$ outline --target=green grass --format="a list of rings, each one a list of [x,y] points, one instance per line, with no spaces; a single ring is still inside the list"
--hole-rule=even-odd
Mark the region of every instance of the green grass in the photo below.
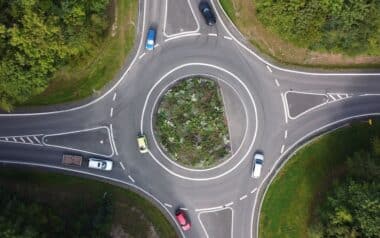
[[[233,7],[233,2],[230,0],[219,0],[221,5],[222,5],[223,8],[230,19],[234,22],[236,21],[235,11]]]
[[[165,238],[173,238],[177,236],[174,230],[162,213],[147,200],[133,192],[105,183],[100,182],[93,180],[59,174],[37,171],[39,170],[31,170],[0,167],[0,185],[26,198],[46,205],[61,212],[66,213],[68,217],[75,217],[75,209],[78,203],[85,201],[87,203],[94,203],[106,192],[112,195],[115,207],[113,223],[121,226],[125,232],[134,237],[139,237],[144,238],[148,236],[149,228],[152,224],[159,236]]]
[[[56,72],[53,77],[51,82],[46,90],[41,94],[34,97],[23,105],[47,105],[60,103],[82,99],[91,95],[102,88],[107,83],[113,79],[121,68],[125,61],[134,44],[136,33],[138,6],[138,0],[129,0],[127,1],[116,1],[117,17],[117,26],[115,37],[111,33],[111,26],[107,35],[103,41],[98,43],[88,55],[82,59],[73,61]],[[114,18],[112,14],[111,18]]]
[[[333,180],[343,176],[345,170],[344,163],[348,156],[351,156],[355,151],[364,150],[370,150],[371,146],[371,141],[375,135],[380,136],[380,124],[376,122],[372,127],[365,123],[356,123],[351,126],[340,129],[322,137],[298,151],[287,163],[278,174],[270,186],[265,196],[260,217],[260,222],[259,237],[282,238],[288,237],[290,238],[307,237],[308,226],[311,219],[311,215],[315,204],[323,198],[326,191],[331,185]]]
[[[172,159],[184,165],[199,168],[203,168],[210,167],[221,161],[230,151],[228,130],[225,119],[223,103],[217,82],[208,79],[200,78],[192,78],[181,81],[166,92],[161,101],[158,109],[155,127],[155,131],[165,151],[167,151]]]

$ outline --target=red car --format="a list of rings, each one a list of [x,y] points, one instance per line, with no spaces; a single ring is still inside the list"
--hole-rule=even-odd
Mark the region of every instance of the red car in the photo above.
[[[176,209],[175,215],[177,220],[181,227],[184,231],[188,231],[191,227],[191,225],[184,211],[179,209],[177,211]]]

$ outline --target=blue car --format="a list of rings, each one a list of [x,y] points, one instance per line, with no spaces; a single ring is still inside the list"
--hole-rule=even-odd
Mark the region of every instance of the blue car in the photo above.
[[[156,30],[153,28],[149,28],[147,35],[146,42],[146,49],[148,50],[152,50],[154,49],[156,34]]]

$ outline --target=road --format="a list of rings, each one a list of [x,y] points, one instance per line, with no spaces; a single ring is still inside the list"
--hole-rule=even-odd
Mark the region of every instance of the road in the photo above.
[[[133,189],[154,202],[175,226],[180,236],[197,238],[204,237],[257,237],[259,213],[262,199],[268,185],[278,170],[295,150],[315,137],[352,121],[380,115],[380,72],[319,72],[303,71],[297,68],[287,69],[267,61],[247,46],[240,35],[225,16],[217,1],[212,2],[217,14],[217,24],[212,27],[206,25],[197,8],[199,0],[141,0],[139,15],[139,40],[132,60],[124,68],[119,79],[107,87],[103,94],[96,98],[75,104],[33,109],[20,109],[11,114],[0,114],[0,161],[4,164],[14,164],[67,172],[100,179]],[[169,160],[159,147],[152,131],[152,121],[160,96],[176,81],[192,75],[203,75],[216,79],[222,87],[231,138],[233,154],[217,167],[203,170],[185,168]],[[114,160],[114,169],[110,172],[89,170],[84,166],[80,168],[64,167],[61,163],[62,153],[76,153],[87,157],[94,156]],[[263,151],[266,157],[260,179],[251,179],[252,155],[257,150]],[[183,233],[174,220],[174,211],[177,207],[186,210],[192,223],[192,230]],[[152,25],[158,29],[157,43],[154,50],[149,52],[144,49],[146,31]],[[146,133],[149,143],[149,154],[140,154],[137,149],[136,138],[138,132]]]

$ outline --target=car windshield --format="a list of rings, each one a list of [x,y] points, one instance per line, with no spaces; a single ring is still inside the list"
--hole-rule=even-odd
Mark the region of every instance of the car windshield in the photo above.
[[[260,159],[256,159],[256,162],[254,163],[258,164],[262,164],[264,162]]]

